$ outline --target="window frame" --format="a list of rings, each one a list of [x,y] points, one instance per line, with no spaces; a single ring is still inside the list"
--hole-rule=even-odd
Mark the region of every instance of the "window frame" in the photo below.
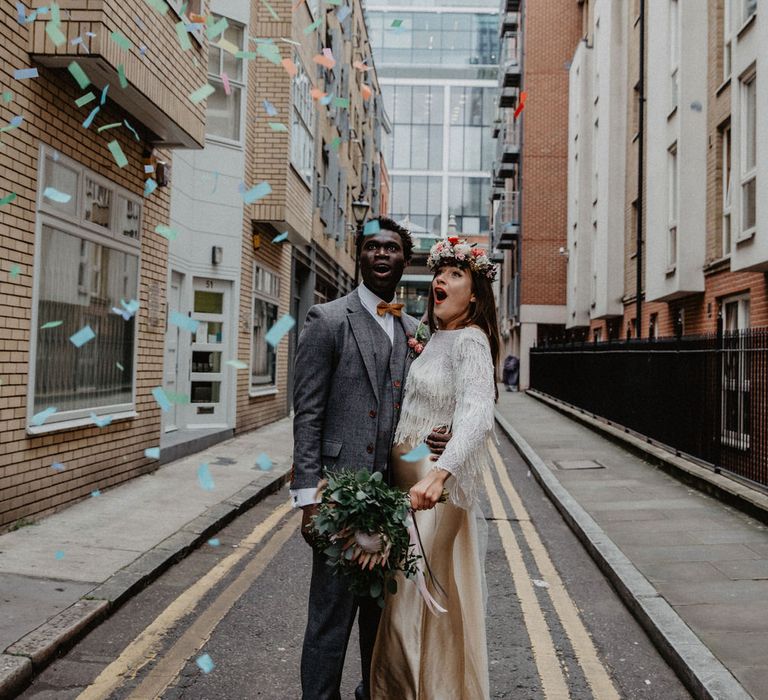
[[[759,130],[757,124],[757,78],[756,67],[752,66],[740,78],[740,89],[739,93],[740,103],[740,177],[739,204],[739,222],[737,243],[751,238],[755,235],[757,227],[757,167],[758,163],[757,152],[757,141]],[[754,140],[752,144],[754,151],[754,162],[751,168],[746,169],[747,156],[749,151],[748,134],[747,93],[751,88],[754,92],[752,102],[754,109],[753,120],[754,132]],[[747,229],[744,228],[745,196],[745,188],[754,182],[755,196],[753,202],[755,208],[754,215],[754,224]]]
[[[203,0],[170,0],[165,0],[167,4],[180,20],[190,24],[189,14],[202,14],[203,4]],[[203,30],[199,29],[192,32],[188,32],[202,48],[203,44]],[[187,5],[186,12],[182,13],[185,3]],[[194,9],[190,6],[194,4]]]
[[[721,402],[721,431],[720,438],[722,444],[735,449],[748,450],[750,446],[749,426],[745,426],[744,399],[750,401],[751,380],[743,376],[750,371],[750,357],[746,349],[745,337],[741,334],[736,349],[730,347],[723,350]],[[750,328],[750,318],[751,306],[749,293],[741,293],[722,298],[720,304],[724,332],[739,332]],[[737,429],[733,431],[726,428],[727,414],[726,408],[727,392],[736,392],[738,400],[737,407]],[[732,304],[737,304],[736,330],[725,330],[726,307]],[[735,363],[730,359],[733,352],[737,353]],[[735,370],[737,377],[727,376]]]
[[[758,0],[742,0],[742,26],[744,26],[751,21],[753,17],[757,15]],[[749,7],[752,4],[752,9],[750,12]]]
[[[732,74],[733,52],[733,19],[732,4],[733,0],[724,0],[723,13],[723,54],[722,52],[723,70],[722,77],[724,82],[728,80]]]
[[[676,270],[679,254],[679,239],[678,235],[679,213],[679,166],[678,145],[677,141],[668,148],[668,158],[667,181],[668,191],[667,212],[668,216],[666,256],[666,273],[670,274]]]
[[[679,75],[680,63],[681,39],[680,16],[680,9],[678,0],[669,0],[669,77],[670,103],[669,112],[672,113],[679,107],[680,93]]]
[[[290,164],[300,177],[301,181],[312,191],[316,158],[316,145],[317,111],[311,93],[313,86],[312,78],[306,68],[298,51],[294,49],[293,60],[299,71],[296,76],[291,82],[291,121],[290,132],[291,142],[289,152]],[[308,136],[311,147],[311,152],[306,173],[302,169],[302,164],[294,162],[295,135],[294,126],[303,130],[304,134]],[[302,106],[306,107],[306,115],[302,111],[296,103],[296,98],[299,92],[297,87],[300,81],[297,79],[303,74],[306,78],[307,94],[302,96]],[[306,121],[305,117],[309,115],[310,123]]]
[[[277,359],[277,347],[271,349],[275,356],[274,382],[253,385],[253,356],[254,348],[253,325],[256,300],[272,304],[277,308],[276,318],[280,319],[280,296],[282,288],[282,281],[278,272],[273,268],[259,260],[253,260],[252,277],[251,310],[249,326],[250,338],[250,346],[248,374],[248,391],[250,398],[278,394],[279,370]],[[257,288],[256,280],[257,274],[260,269],[269,273],[276,283],[276,294],[274,295]]]
[[[139,323],[134,321],[131,402],[57,412],[41,426],[32,426],[30,421],[35,412],[36,371],[39,327],[41,323],[39,316],[42,244],[43,228],[47,226],[64,233],[136,257],[136,286],[138,298],[141,288],[142,265],[141,244],[144,211],[141,197],[94,172],[85,166],[41,143],[38,154],[38,164],[32,295],[28,367],[28,382],[26,402],[25,430],[28,435],[40,435],[92,425],[91,413],[101,416],[112,416],[113,421],[136,417]],[[49,158],[76,172],[78,179],[76,191],[73,195],[75,202],[75,214],[64,213],[43,197],[47,179]],[[85,221],[85,183],[86,177],[110,188],[113,194],[114,205],[110,214],[110,226],[109,230]],[[117,228],[118,218],[117,202],[119,197],[132,201],[139,206],[139,240],[120,238]]]
[[[732,215],[733,197],[733,182],[734,178],[733,169],[732,130],[731,124],[729,123],[722,127],[720,134],[721,154],[721,176],[720,180],[721,194],[721,250],[723,257],[730,256],[733,248],[733,219]]]

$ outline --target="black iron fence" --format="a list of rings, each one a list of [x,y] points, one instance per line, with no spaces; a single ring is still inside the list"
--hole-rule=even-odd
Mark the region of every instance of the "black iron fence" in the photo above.
[[[531,387],[644,435],[669,447],[763,486],[768,486],[768,327],[705,336],[565,344],[533,348],[531,352]]]

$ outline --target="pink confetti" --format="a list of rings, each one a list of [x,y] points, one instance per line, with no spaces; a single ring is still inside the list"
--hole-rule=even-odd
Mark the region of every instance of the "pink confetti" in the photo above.
[[[228,97],[231,93],[231,89],[230,82],[228,76],[226,72],[222,72],[220,76],[222,80],[225,93]]]

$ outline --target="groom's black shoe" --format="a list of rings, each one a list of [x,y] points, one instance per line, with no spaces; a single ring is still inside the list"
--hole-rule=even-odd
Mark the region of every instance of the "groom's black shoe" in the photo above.
[[[361,681],[355,690],[355,700],[369,700],[369,697],[365,690],[364,683]]]

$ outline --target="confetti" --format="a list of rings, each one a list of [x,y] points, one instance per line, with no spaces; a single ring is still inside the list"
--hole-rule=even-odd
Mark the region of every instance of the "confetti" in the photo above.
[[[339,8],[336,12],[337,19],[341,24],[349,17],[352,11],[349,6],[344,6]]]
[[[150,164],[145,164],[144,167],[144,173],[146,174],[150,174],[154,172],[154,167]]]
[[[184,22],[178,22],[175,26],[177,37],[182,51],[186,51],[192,48],[192,44],[190,39]]]
[[[262,4],[264,5],[271,15],[274,20],[280,21],[280,17],[279,16],[267,0],[261,0]]]
[[[64,193],[59,191],[52,187],[48,187],[44,190],[43,195],[44,197],[58,203],[66,203],[70,201],[72,197],[70,194]]]
[[[428,446],[424,443],[421,444],[406,454],[401,457],[402,460],[408,462],[416,462],[420,461],[430,455],[430,450]]]
[[[216,538],[212,538],[207,541],[207,544],[211,546],[212,547],[216,547],[220,546],[220,539]]]
[[[318,54],[313,57],[313,61],[318,64],[328,69],[332,69],[336,64],[336,62],[332,55]]]
[[[376,218],[366,223],[363,229],[363,235],[374,235],[380,232],[381,230],[379,222]]]
[[[281,62],[284,68],[290,77],[295,77],[298,73],[298,69],[294,62],[289,58],[284,58]]]
[[[168,5],[162,0],[144,0],[147,5],[154,9],[161,14],[164,15],[168,12]]]
[[[211,41],[224,32],[229,26],[227,19],[222,16],[218,21],[209,25],[206,30],[206,35],[209,41]],[[208,21],[213,20],[209,15]]]
[[[239,370],[248,369],[248,364],[244,361],[234,359],[236,360],[230,360],[224,363],[235,368]]]
[[[106,84],[102,90],[100,98],[100,105],[102,106],[105,104],[109,88],[109,84]]]
[[[347,98],[335,97],[333,101],[334,106],[344,109],[348,109],[351,101]]]
[[[215,484],[212,476],[210,472],[208,464],[202,464],[197,471],[198,483],[203,490],[210,491],[215,490]]]
[[[161,387],[154,387],[151,393],[160,407],[162,411],[166,412],[171,409],[172,405],[165,392]]]
[[[120,371],[124,371],[124,367],[121,363],[117,362],[116,361],[116,365]]]
[[[518,105],[513,114],[513,119],[517,119],[525,107],[525,103],[527,98],[527,92],[523,91],[520,94],[520,100]]]
[[[338,151],[340,146],[343,140],[339,137],[335,137],[329,145],[330,149],[334,151]]]
[[[272,326],[266,334],[265,337],[266,342],[273,347],[277,347],[284,335],[290,331],[295,326],[295,321],[293,317],[288,314],[285,314]]]
[[[76,100],[75,103],[79,108],[91,102],[96,99],[96,98],[93,92],[89,92]]]
[[[115,139],[108,144],[108,147],[112,154],[119,168],[123,168],[129,163],[121,148],[119,143]]]
[[[157,188],[157,183],[153,178],[148,178],[145,182],[145,187],[144,191],[143,196],[146,197],[150,196]]]
[[[280,65],[282,62],[280,52],[278,47],[271,43],[260,43],[257,48],[257,53],[263,57],[276,65]]]
[[[288,231],[286,231],[274,237],[271,242],[274,243],[280,243],[288,239]]]
[[[332,100],[334,99],[334,95],[332,94],[328,94],[326,95],[320,99],[320,103],[325,106],[329,105]]]
[[[57,409],[54,407],[49,407],[33,415],[30,420],[30,424],[34,426],[40,426],[44,424],[48,418],[49,418],[57,412]]]
[[[178,235],[177,231],[165,225],[160,224],[155,227],[155,232],[164,237],[170,241],[175,240]]]
[[[198,657],[196,661],[197,666],[201,669],[203,673],[207,674],[211,672],[214,668],[214,663],[211,658],[209,654],[206,653]]]
[[[113,421],[113,417],[110,415],[102,417],[98,416],[92,411],[89,416],[95,425],[100,428],[107,427]]]
[[[101,494],[100,490],[96,489],[97,490],[92,491],[90,495],[95,498],[96,497],[100,497],[101,495]]]
[[[54,462],[51,466],[52,469],[57,472],[60,472],[66,469],[66,468],[64,464],[59,462]]]
[[[35,78],[39,78],[38,68],[27,68],[25,69],[18,69],[14,71],[14,79],[18,80],[22,80]]]
[[[119,82],[121,89],[127,88],[128,82],[125,73],[125,69],[123,64],[119,64],[117,67],[118,72],[118,76]]]
[[[160,457],[160,447],[153,447],[151,448],[147,448],[143,451],[146,458],[158,460]]]
[[[363,99],[367,101],[371,98],[373,93],[371,88],[367,85],[363,84],[361,87],[361,95]]]
[[[264,109],[269,117],[273,117],[278,114],[278,110],[274,106],[268,99],[263,100],[263,105]]]
[[[364,72],[372,70],[372,66],[368,66],[362,61],[357,60],[353,62],[353,67],[359,71]]]
[[[272,131],[276,132],[287,133],[288,129],[286,125],[281,123],[275,122],[269,122],[269,125]]]
[[[303,32],[306,35],[308,35],[315,31],[322,23],[322,18],[318,18],[318,19],[304,29]]]
[[[96,335],[89,325],[87,325],[71,336],[69,339],[72,344],[79,348],[93,339]]]
[[[67,66],[70,73],[76,81],[81,89],[83,90],[91,84],[91,81],[77,62],[73,61]]]
[[[319,100],[323,98],[328,94],[319,89],[320,88],[312,88],[310,92],[311,95],[313,99],[318,100]]]
[[[177,311],[171,311],[169,319],[170,323],[177,326],[182,329],[194,334],[197,330],[199,322]]]
[[[127,119],[124,119],[124,125],[132,132],[134,136],[136,141],[141,141],[141,140],[138,133],[134,127],[129,123]]]
[[[17,195],[17,194],[12,192],[5,196],[1,198],[0,199],[0,206],[3,206],[8,204],[12,202],[16,199]]]
[[[118,45],[118,47],[125,51],[130,51],[132,44],[128,38],[124,34],[118,30],[114,30],[116,31],[111,32],[110,37],[114,43]]]
[[[56,321],[51,321],[47,322],[41,326],[40,327],[41,330],[46,329],[54,328],[63,325],[64,322],[62,320],[58,320]]]
[[[11,92],[5,91],[2,94],[2,101],[7,104],[11,102],[13,100],[13,96]]]
[[[60,550],[57,550],[54,554],[54,558],[57,560],[61,560],[63,559],[65,555],[64,551]]]
[[[13,264],[10,269],[9,272],[9,276],[13,279],[17,279],[21,272],[21,266],[18,264]]]
[[[7,132],[19,127],[23,122],[23,116],[19,115],[12,118],[8,125],[0,128],[0,133]]]
[[[97,129],[97,133],[101,133],[103,131],[115,128],[122,126],[122,122],[119,122],[115,123],[109,124],[101,126]]]
[[[264,181],[247,191],[243,192],[242,197],[245,204],[251,204],[269,195],[272,191],[272,189],[268,182]]]
[[[266,453],[262,452],[256,459],[256,465],[263,471],[268,471],[272,469],[273,463]]]
[[[45,32],[55,46],[60,46],[66,42],[66,37],[60,29],[60,22],[55,22],[51,20],[46,23]]]
[[[222,72],[220,75],[225,93],[227,96],[231,95],[231,88],[229,78],[226,72]]]
[[[215,88],[209,84],[206,84],[189,94],[189,98],[192,103],[195,104],[199,103],[215,92]]]
[[[91,125],[96,116],[100,110],[100,107],[96,106],[90,113],[82,125],[84,128],[88,129]]]
[[[393,28],[400,28],[402,25],[404,20],[402,19],[396,19],[392,21],[391,26]]]

